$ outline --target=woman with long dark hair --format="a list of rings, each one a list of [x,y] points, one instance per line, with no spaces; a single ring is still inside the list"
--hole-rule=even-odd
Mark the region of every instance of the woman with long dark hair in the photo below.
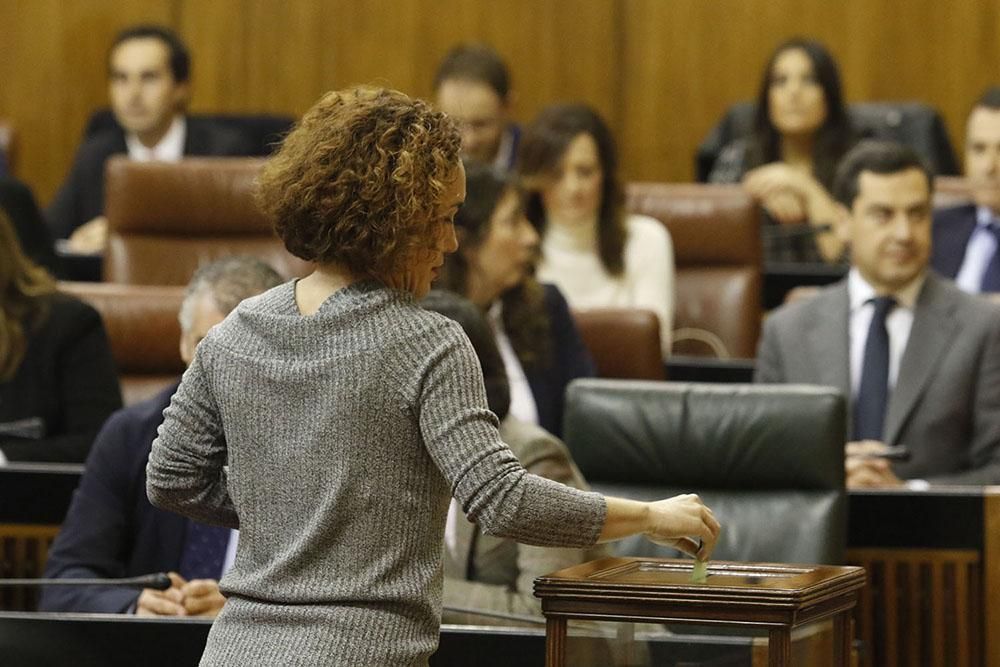
[[[114,363],[101,318],[93,308],[74,298],[56,291],[56,283],[48,273],[24,255],[13,227],[6,214],[0,209],[0,460],[83,462],[98,431],[107,417],[121,406],[121,397]]]
[[[765,258],[774,261],[839,261],[845,249],[833,229],[836,218],[836,205],[830,193],[837,163],[856,141],[845,106],[836,62],[824,46],[813,40],[795,38],[779,44],[768,60],[758,93],[752,135],[735,142],[723,150],[708,179],[719,184],[742,182],[747,191],[762,205],[771,222],[785,225],[808,223],[813,229],[765,231]]]
[[[539,280],[557,285],[574,309],[614,307],[644,309],[655,312],[660,322],[663,357],[669,356],[674,306],[674,263],[672,242],[665,226],[650,217],[625,213],[624,189],[619,176],[617,151],[612,133],[602,118],[592,108],[578,103],[545,108],[525,132],[519,154],[518,170],[530,192],[525,213],[542,235],[542,254],[538,270]]]
[[[589,353],[583,344],[564,297],[554,285],[539,283],[533,276],[539,241],[538,233],[524,215],[523,194],[516,184],[488,167],[466,163],[466,201],[455,218],[460,250],[446,258],[441,285],[469,299],[486,314],[496,336],[511,387],[511,413],[522,421],[539,425],[551,433],[561,435],[563,403],[566,387],[573,379],[592,376],[595,372]]]

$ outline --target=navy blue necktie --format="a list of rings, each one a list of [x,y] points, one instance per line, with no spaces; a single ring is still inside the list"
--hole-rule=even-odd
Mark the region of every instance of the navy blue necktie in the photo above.
[[[888,399],[889,357],[889,338],[886,326],[886,317],[896,304],[894,297],[877,297],[870,300],[875,306],[865,346],[860,384],[855,403],[854,416],[854,440],[882,440],[883,430]]]
[[[1000,223],[992,222],[987,228],[997,241],[997,246],[992,258],[988,264],[982,278],[981,288],[981,292],[1000,292]]]
[[[220,579],[230,536],[230,529],[222,527],[205,525],[194,521],[188,521],[186,536],[179,569],[179,573],[185,580],[190,581],[194,579]]]

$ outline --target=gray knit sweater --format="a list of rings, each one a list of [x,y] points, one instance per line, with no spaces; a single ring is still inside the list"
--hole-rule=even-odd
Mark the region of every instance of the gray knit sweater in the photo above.
[[[596,541],[607,513],[603,498],[526,473],[498,435],[496,418],[488,411],[478,361],[458,324],[418,307],[408,295],[370,282],[353,285],[332,295],[313,316],[299,314],[291,282],[244,302],[198,346],[196,355],[166,413],[147,466],[147,491],[153,504],[207,522],[241,529],[235,564],[220,584],[229,599],[211,631],[201,665],[423,665],[436,648],[440,615],[443,526],[451,494],[486,532],[540,545],[587,547]]]

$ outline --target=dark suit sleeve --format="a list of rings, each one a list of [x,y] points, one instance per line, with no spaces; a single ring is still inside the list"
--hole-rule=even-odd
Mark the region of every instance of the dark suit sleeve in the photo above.
[[[976,378],[972,432],[969,448],[970,469],[961,473],[936,477],[929,477],[928,481],[935,484],[988,485],[1000,484],[1000,311],[993,309],[992,325],[988,327]]]
[[[131,470],[138,468],[131,455],[137,448],[128,446],[143,435],[130,425],[125,413],[120,412],[111,417],[101,431],[86,464],[86,470],[75,493],[62,528],[53,545],[46,566],[45,576],[56,578],[114,578],[127,576],[125,558],[131,547],[130,510],[133,504]],[[137,599],[139,590],[99,587],[50,587],[43,591],[39,607],[43,611],[120,613],[127,610]]]
[[[596,368],[589,352],[584,343],[564,297],[558,289],[551,285],[546,285],[546,304],[552,328],[553,352],[559,360],[564,379],[564,386],[575,378],[593,377],[596,373]]]
[[[754,383],[786,383],[785,375],[783,371],[779,337],[774,319],[770,317],[765,320],[761,337],[758,348],[754,374]]]
[[[57,401],[63,424],[59,432],[39,440],[30,441],[8,440],[0,448],[9,460],[81,462],[85,459],[96,434],[108,416],[122,405],[117,375],[109,344],[100,316],[93,308],[78,302],[72,306],[53,308],[48,326],[55,328],[55,345],[41,353],[56,355],[51,364],[56,375],[51,401]]]
[[[52,235],[56,238],[68,238],[73,231],[88,221],[83,212],[83,192],[87,185],[85,158],[86,146],[81,146],[74,158],[70,171],[46,211],[46,216]]]
[[[555,414],[550,422],[540,419],[544,428],[557,436],[561,433],[566,388],[574,379],[592,377],[596,375],[596,368],[589,352],[584,343],[564,297],[554,285],[545,285],[545,304],[550,319],[552,350],[555,374],[554,399]]]

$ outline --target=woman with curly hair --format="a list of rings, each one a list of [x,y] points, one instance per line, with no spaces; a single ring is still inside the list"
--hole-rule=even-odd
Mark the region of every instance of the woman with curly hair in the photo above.
[[[778,45],[765,67],[757,98],[752,134],[731,144],[722,151],[708,179],[716,183],[742,183],[744,187],[762,206],[770,224],[810,224],[813,231],[782,232],[779,227],[764,233],[764,257],[771,261],[835,262],[843,258],[844,247],[832,227],[836,220],[836,205],[830,192],[837,164],[856,141],[843,98],[837,64],[823,44],[813,40],[794,38]]]
[[[447,254],[457,249],[453,219],[466,194],[458,131],[448,117],[393,90],[355,89],[326,94],[302,119],[261,173],[258,198],[290,251],[317,264],[314,273],[245,301],[203,340],[167,411],[147,465],[147,490],[152,503],[199,520],[241,529],[235,563],[219,584],[228,599],[210,632],[201,665],[426,665],[437,644],[441,600],[442,544],[449,495],[486,531],[542,545],[585,546],[639,531],[695,552],[691,537],[700,537],[711,551],[719,524],[695,496],[680,496],[650,504],[604,498],[526,473],[498,435],[496,418],[488,409],[477,359],[459,325],[418,306]]]
[[[539,242],[538,233],[524,215],[521,192],[514,183],[485,166],[466,163],[467,199],[454,220],[461,250],[446,259],[441,285],[468,298],[485,312],[496,336],[511,386],[511,414],[522,421],[539,425],[554,435],[561,435],[563,404],[566,387],[574,378],[594,376],[595,370],[589,354],[583,344],[564,297],[554,285],[541,285],[533,277]]]
[[[98,431],[107,417],[122,405],[115,367],[101,318],[93,308],[74,298],[57,292],[55,282],[46,271],[32,262],[24,255],[13,227],[6,214],[0,209],[0,461],[38,461],[83,462]]]
[[[624,191],[618,174],[617,153],[613,136],[603,119],[591,108],[583,104],[556,105],[543,110],[526,131],[519,155],[519,170],[531,191],[526,207],[527,215],[542,233],[542,256],[538,271],[539,280],[557,285],[574,309],[615,307],[643,309],[653,311],[660,321],[662,356],[669,357],[674,305],[674,269],[673,246],[667,229],[654,218],[624,212]]]

